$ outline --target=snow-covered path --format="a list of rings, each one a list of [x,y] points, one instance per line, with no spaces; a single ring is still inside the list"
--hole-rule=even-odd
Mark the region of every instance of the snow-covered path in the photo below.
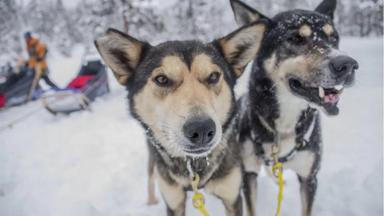
[[[52,116],[43,109],[24,121],[0,132],[0,216],[121,216],[165,215],[165,207],[162,201],[157,205],[150,207],[146,206],[146,178],[147,152],[142,128],[128,115],[124,89],[111,80],[112,93],[100,99],[93,104],[93,111],[76,113],[69,116]],[[383,121],[383,82],[382,50],[383,44],[381,39],[361,39],[349,38],[342,41],[341,48],[359,60],[360,65],[355,86],[344,93],[340,105],[341,111],[339,116],[331,118],[323,115],[324,156],[319,178],[319,189],[314,211],[318,215],[367,215],[374,216],[383,214],[382,198],[383,182]],[[272,180],[263,173],[259,177],[258,215],[273,215],[277,188]],[[287,183],[283,206],[283,215],[295,216],[300,214],[300,202],[296,177],[292,172],[285,172]],[[57,56],[52,56],[52,77],[63,85],[72,77],[79,64],[80,51],[71,59],[62,59]],[[23,107],[17,107],[0,113],[0,126],[40,106],[36,101]],[[207,206],[212,215],[224,215],[223,207],[219,200],[209,196]],[[187,215],[198,215],[192,208],[188,199]],[[239,89],[244,89],[246,76],[239,83]]]

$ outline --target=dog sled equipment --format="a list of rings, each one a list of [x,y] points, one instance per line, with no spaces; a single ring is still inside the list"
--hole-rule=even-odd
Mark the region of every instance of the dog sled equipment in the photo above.
[[[48,92],[42,96],[42,100],[44,107],[51,113],[55,115],[59,113],[66,114],[82,110],[89,109],[89,104],[93,101],[98,97],[103,95],[109,92],[109,88],[108,81],[107,72],[106,68],[99,59],[95,60],[89,60],[84,63],[81,68],[77,76],[67,85],[65,89],[55,90]]]
[[[28,101],[28,97],[32,100],[38,99],[41,94],[41,89],[39,85],[35,85],[34,91],[31,94],[31,89],[34,82],[35,76],[35,72],[26,68],[22,68],[19,73],[16,73],[12,67],[8,65],[9,66],[3,66],[0,70],[0,109],[2,109],[22,104]]]

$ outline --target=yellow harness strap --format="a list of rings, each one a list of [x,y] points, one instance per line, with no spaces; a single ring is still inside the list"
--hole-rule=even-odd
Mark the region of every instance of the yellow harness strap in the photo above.
[[[205,207],[205,199],[203,194],[199,192],[198,191],[198,187],[200,180],[200,176],[196,173],[194,173],[192,178],[191,179],[191,185],[194,193],[192,197],[192,201],[193,207],[199,211],[202,216],[209,216],[209,214],[206,208]]]
[[[284,184],[283,175],[283,170],[282,163],[278,162],[272,166],[272,171],[277,179],[278,181],[279,189],[277,201],[277,206],[275,216],[280,216],[282,203],[283,199]]]

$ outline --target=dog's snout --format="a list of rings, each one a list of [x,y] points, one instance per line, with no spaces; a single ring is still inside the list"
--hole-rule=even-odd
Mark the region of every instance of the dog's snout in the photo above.
[[[337,76],[344,76],[352,72],[357,69],[358,69],[358,65],[357,61],[352,58],[348,56],[345,56],[341,55],[343,56],[338,56],[334,58],[331,59],[329,65],[330,63],[330,68],[332,72],[333,73]]]
[[[215,135],[216,131],[216,126],[214,121],[210,118],[206,118],[199,117],[201,118],[194,118],[186,122],[183,127],[183,131],[186,138],[191,142],[196,145],[205,145],[211,142]]]

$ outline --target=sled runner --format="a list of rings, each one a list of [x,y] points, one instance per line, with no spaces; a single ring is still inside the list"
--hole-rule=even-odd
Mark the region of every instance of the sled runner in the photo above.
[[[76,77],[69,83],[65,89],[57,90],[50,91],[43,95],[42,100],[44,106],[50,113],[55,114],[59,113],[68,114],[77,111],[83,110],[89,108],[89,104],[93,101],[98,97],[103,95],[109,92],[109,88],[107,76],[106,67],[102,64],[100,60],[89,60],[81,67],[80,71]]]

